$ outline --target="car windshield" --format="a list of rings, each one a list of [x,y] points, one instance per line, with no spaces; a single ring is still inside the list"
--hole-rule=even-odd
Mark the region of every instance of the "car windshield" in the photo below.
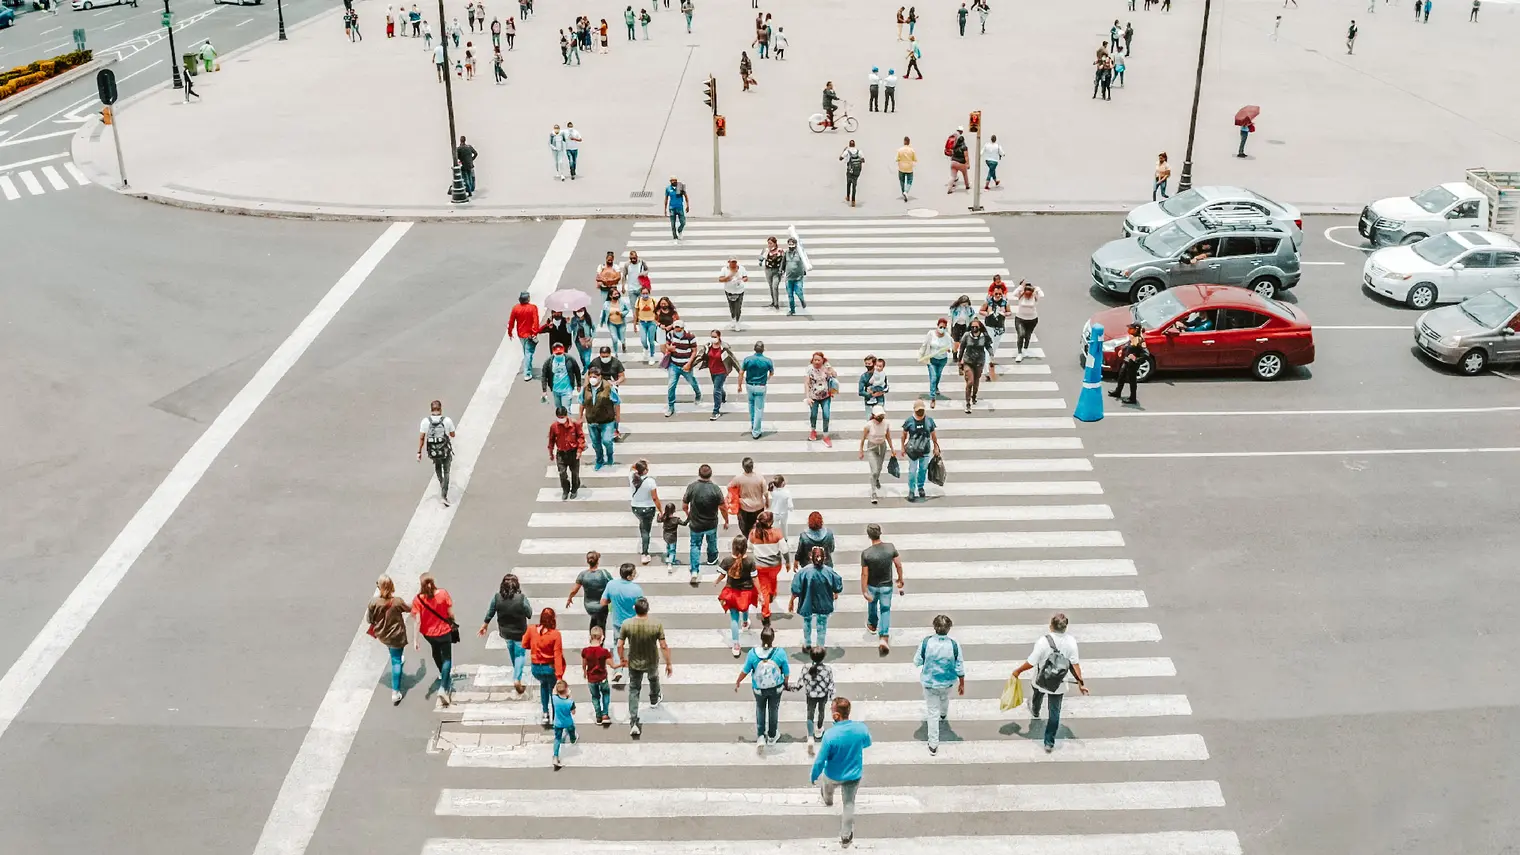
[[[1173,222],[1139,238],[1140,245],[1149,252],[1158,257],[1171,257],[1193,242],[1195,236],[1178,222]]]
[[[1413,201],[1425,211],[1431,213],[1438,213],[1443,211],[1451,205],[1458,198],[1443,186],[1435,186],[1414,197]]]
[[[1439,266],[1444,266],[1466,251],[1467,247],[1449,234],[1442,234],[1420,241],[1412,246],[1413,251],[1420,257],[1429,263]]]
[[[1520,308],[1495,291],[1490,291],[1467,300],[1460,304],[1461,311],[1474,321],[1487,329],[1494,329],[1507,322]]]
[[[1159,203],[1161,210],[1174,217],[1186,216],[1196,210],[1204,203],[1205,199],[1197,189],[1191,189],[1164,200]]]
[[[1185,307],[1172,291],[1163,291],[1135,305],[1132,310],[1134,318],[1147,330],[1154,330],[1164,326],[1185,311]]]

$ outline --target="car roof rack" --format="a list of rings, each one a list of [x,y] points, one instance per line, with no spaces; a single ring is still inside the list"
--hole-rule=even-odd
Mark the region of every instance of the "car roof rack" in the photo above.
[[[1286,231],[1271,218],[1255,214],[1220,212],[1200,212],[1196,217],[1203,226],[1211,231],[1219,229],[1254,230],[1281,232]]]

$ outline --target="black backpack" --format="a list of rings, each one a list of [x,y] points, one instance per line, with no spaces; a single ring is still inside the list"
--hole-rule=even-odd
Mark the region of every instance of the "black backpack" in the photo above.
[[[1035,686],[1048,692],[1054,692],[1059,690],[1071,668],[1070,660],[1056,645],[1051,635],[1045,636],[1051,650],[1049,656],[1041,664],[1034,682]]]
[[[434,460],[447,458],[452,456],[452,446],[444,417],[440,416],[429,416],[429,424],[426,434],[426,447],[429,458]]]

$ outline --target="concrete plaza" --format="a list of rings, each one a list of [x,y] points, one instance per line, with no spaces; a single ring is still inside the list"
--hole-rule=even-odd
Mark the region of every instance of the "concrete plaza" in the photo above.
[[[649,41],[627,42],[620,2],[592,0],[563,11],[547,1],[531,21],[518,21],[517,49],[506,54],[507,85],[492,85],[489,34],[471,33],[479,66],[475,80],[454,79],[457,126],[479,150],[479,191],[470,205],[449,205],[444,95],[420,40],[384,38],[384,6],[372,0],[358,4],[366,40],[351,45],[343,35],[340,12],[224,61],[221,73],[197,78],[203,101],[185,105],[174,90],[155,91],[123,109],[127,169],[136,192],[186,204],[240,210],[379,217],[472,217],[659,214],[661,185],[674,173],[686,182],[696,216],[713,213],[711,138],[701,88],[708,73],[716,74],[729,131],[722,143],[724,214],[736,216],[879,214],[911,208],[964,212],[969,197],[945,193],[944,137],[975,108],[1006,148],[1004,188],[982,197],[987,210],[1110,210],[1147,199],[1155,154],[1165,149],[1181,172],[1202,10],[1197,0],[1179,0],[1171,13],[1128,11],[1126,3],[996,5],[982,37],[973,14],[965,39],[957,38],[953,0],[918,3],[925,78],[899,84],[896,114],[867,113],[865,77],[871,67],[905,69],[905,42],[896,41],[892,8],[785,0],[762,5],[789,39],[785,61],[754,60],[758,89],[741,93],[736,74],[740,51],[750,49],[754,17],[748,5],[698,1],[692,36],[675,8],[654,10]],[[1506,67],[1520,32],[1520,6],[1487,0],[1480,23],[1467,22],[1469,3],[1441,0],[1428,23],[1416,23],[1407,4],[1340,0],[1285,9],[1275,0],[1214,5],[1199,122],[1195,181],[1242,184],[1309,210],[1352,209],[1373,198],[1459,177],[1465,167],[1520,165],[1520,114],[1501,108],[1503,91],[1473,69]],[[855,137],[867,156],[858,209],[843,207],[842,133],[811,134],[805,126],[829,79],[862,123]],[[1091,99],[1093,54],[1115,17],[1137,29],[1124,83],[1109,102]],[[586,53],[580,67],[560,65],[557,30],[578,13],[609,21],[611,54]],[[556,182],[546,142],[551,125],[569,121],[583,133],[580,181]],[[109,184],[117,173],[110,135],[92,123],[75,140],[75,159],[98,181]],[[921,162],[912,200],[897,198],[893,154],[905,134],[912,137]],[[1234,111],[1248,102],[1263,108],[1247,159],[1235,159]],[[1345,30],[1354,17],[1361,28],[1354,56],[1345,50]],[[517,14],[517,7],[495,2],[491,15]],[[463,3],[450,0],[447,15],[464,18]]]

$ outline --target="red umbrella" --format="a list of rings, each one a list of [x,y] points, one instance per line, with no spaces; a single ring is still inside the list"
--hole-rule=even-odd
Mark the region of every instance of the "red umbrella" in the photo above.
[[[1256,117],[1258,117],[1261,111],[1261,107],[1254,105],[1248,105],[1243,107],[1235,113],[1234,124],[1237,126],[1245,126],[1252,123]]]

